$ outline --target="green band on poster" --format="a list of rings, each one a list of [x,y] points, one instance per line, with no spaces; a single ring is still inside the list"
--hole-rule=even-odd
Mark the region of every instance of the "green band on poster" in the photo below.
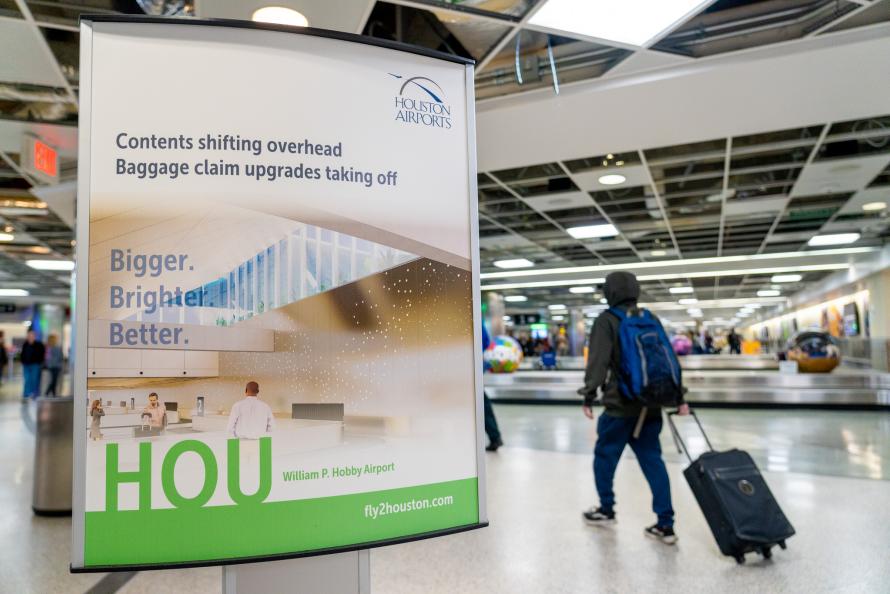
[[[477,478],[471,478],[420,486],[312,499],[192,508],[87,512],[85,520],[85,566],[168,564],[282,554],[345,546],[403,537],[478,523],[478,503]]]

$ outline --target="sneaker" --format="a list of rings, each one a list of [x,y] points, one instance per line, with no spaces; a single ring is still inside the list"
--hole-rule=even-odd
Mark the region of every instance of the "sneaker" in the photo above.
[[[614,524],[616,521],[616,516],[614,511],[607,511],[600,507],[592,508],[582,513],[582,517],[587,524],[593,526],[600,526]]]
[[[500,447],[504,445],[503,441],[500,439],[491,442],[485,449],[488,452],[496,452]]]
[[[666,544],[671,545],[675,544],[678,539],[672,527],[663,527],[656,524],[645,529],[645,534],[650,537],[658,540]]]

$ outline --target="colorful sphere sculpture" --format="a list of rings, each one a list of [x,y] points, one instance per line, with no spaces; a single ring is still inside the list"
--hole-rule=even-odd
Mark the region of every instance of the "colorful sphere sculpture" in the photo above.
[[[787,341],[787,359],[798,362],[798,370],[803,373],[827,373],[833,370],[841,362],[841,355],[834,339],[827,333],[820,330],[805,330],[797,333]]]
[[[494,338],[489,347],[484,353],[484,359],[486,368],[494,373],[511,373],[517,370],[522,359],[522,350],[519,344],[514,338],[502,335]]]
[[[681,334],[677,334],[671,337],[671,344],[676,355],[681,356],[689,355],[691,353],[693,344],[691,339],[687,335]]]

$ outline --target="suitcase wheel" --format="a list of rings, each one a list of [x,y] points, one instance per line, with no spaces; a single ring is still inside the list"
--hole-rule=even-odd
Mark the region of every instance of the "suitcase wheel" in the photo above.
[[[783,550],[787,549],[786,542],[783,540],[778,543],[780,548]]]
[[[761,549],[761,553],[764,559],[771,559],[772,557],[772,552],[770,547],[764,547]]]
[[[736,555],[735,558],[737,564],[741,565],[745,564],[745,559],[744,555]]]

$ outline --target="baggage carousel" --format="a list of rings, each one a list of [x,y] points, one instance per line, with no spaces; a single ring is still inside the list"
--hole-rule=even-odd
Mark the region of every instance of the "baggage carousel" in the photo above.
[[[796,374],[778,373],[775,360],[767,361],[765,357],[734,356],[729,364],[719,356],[685,357],[684,364],[684,385],[688,388],[687,401],[696,406],[769,408],[773,407],[864,409],[890,409],[890,374],[841,367],[829,374]],[[492,400],[507,403],[561,403],[580,404],[581,398],[576,392],[583,382],[583,371],[578,369],[548,371],[538,370],[521,370],[511,374],[484,374],[485,391]],[[703,361],[712,357],[715,361]]]

